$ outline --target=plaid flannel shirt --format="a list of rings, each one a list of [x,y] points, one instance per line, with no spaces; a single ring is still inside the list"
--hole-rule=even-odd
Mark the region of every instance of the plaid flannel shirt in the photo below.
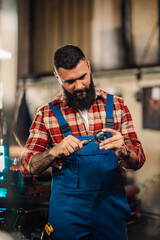
[[[21,158],[21,170],[24,176],[28,177],[31,176],[30,169],[29,165],[31,160],[32,156],[49,148],[54,146],[62,141],[64,137],[59,126],[59,124],[49,105],[47,104],[38,110],[37,115],[36,115],[30,128],[30,135],[26,144],[23,151]],[[54,99],[52,104],[58,104],[59,107],[65,119],[68,123],[72,132],[73,136],[84,136],[93,135],[99,130],[105,127],[106,110],[107,94],[103,90],[96,89],[96,98],[94,103],[91,107],[88,112],[89,120],[89,131],[87,132],[82,118],[80,114],[76,111],[68,107],[67,103],[64,97],[63,92],[60,92]],[[123,99],[114,95],[113,118],[114,116],[114,129],[120,132],[124,136],[125,142],[130,149],[134,151],[137,155],[139,159],[139,164],[138,169],[142,166],[145,161],[145,157],[142,146],[140,142],[134,129],[132,118],[128,108],[125,104]],[[52,171],[54,175],[60,170],[57,168],[57,164],[56,160],[52,166]]]

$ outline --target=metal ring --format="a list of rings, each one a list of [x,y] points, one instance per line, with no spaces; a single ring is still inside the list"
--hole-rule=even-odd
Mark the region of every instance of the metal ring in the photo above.
[[[104,141],[106,139],[107,139],[108,136],[107,133],[100,130],[97,132],[96,131],[95,137],[96,141],[100,143]]]

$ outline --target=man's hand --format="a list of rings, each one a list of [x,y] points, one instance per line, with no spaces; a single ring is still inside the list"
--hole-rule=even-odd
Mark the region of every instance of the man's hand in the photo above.
[[[115,152],[115,153],[117,156],[118,157],[122,155],[126,155],[127,153],[125,145],[124,138],[121,134],[121,133],[113,129],[105,128],[101,130],[104,132],[106,132],[111,133],[112,137],[108,138],[99,144],[99,148],[101,149],[105,149],[106,150],[110,149]]]
[[[74,152],[79,150],[82,151],[83,147],[83,143],[86,141],[81,141],[75,137],[71,135],[65,137],[60,143],[50,149],[48,149],[43,152],[38,153],[34,155],[31,159],[30,166],[30,170],[33,175],[38,175],[42,173],[52,165],[54,161],[61,157],[62,156],[68,156]],[[63,167],[62,166],[61,164],[59,168]]]
[[[66,137],[62,140],[62,141],[51,149],[49,153],[55,157],[55,158],[58,157],[63,156],[61,155],[68,156],[73,153],[79,150],[82,151],[83,147],[83,142],[85,141],[81,141],[75,137],[71,135],[70,135]]]
[[[111,133],[112,137],[108,138],[99,144],[99,148],[102,149],[108,150],[109,149],[113,151],[114,151],[118,158],[127,154],[127,151],[125,145],[124,138],[121,134],[121,133],[113,129],[105,128],[101,131]],[[130,169],[137,169],[138,165],[139,165],[139,161],[138,157],[134,151],[132,150],[131,149],[130,157],[125,160],[120,160],[119,163],[120,165],[121,163],[122,167]]]

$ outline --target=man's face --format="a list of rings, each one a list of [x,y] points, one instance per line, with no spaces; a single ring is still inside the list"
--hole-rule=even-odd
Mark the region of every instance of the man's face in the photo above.
[[[60,68],[58,69],[59,75],[62,80],[63,84],[63,88],[66,99],[69,106],[76,110],[80,110],[89,109],[92,104],[93,104],[95,97],[95,91],[93,82],[92,77],[90,71],[90,63],[85,61],[86,60],[80,60],[80,61],[74,69],[69,69]]]
[[[72,94],[75,92],[77,92],[77,97],[81,97],[85,96],[86,93],[82,91],[84,89],[89,87],[90,81],[90,63],[84,60],[80,60],[80,61],[75,68],[71,69],[65,69],[60,67],[58,70],[59,74],[59,75],[61,78],[62,79],[64,88],[70,93]],[[81,93],[78,92],[80,89]]]

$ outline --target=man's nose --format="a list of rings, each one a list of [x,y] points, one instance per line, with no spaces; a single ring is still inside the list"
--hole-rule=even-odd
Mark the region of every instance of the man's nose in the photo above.
[[[82,81],[83,80],[76,80],[75,90],[76,88],[76,90],[80,90],[80,89],[84,88]]]

